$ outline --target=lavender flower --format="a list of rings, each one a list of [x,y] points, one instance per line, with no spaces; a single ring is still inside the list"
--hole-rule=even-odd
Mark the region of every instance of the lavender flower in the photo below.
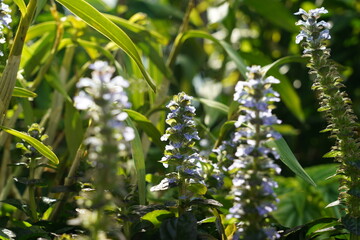
[[[118,76],[111,78],[115,70],[114,68],[109,66],[107,62],[97,61],[89,67],[94,70],[92,73],[92,78],[83,78],[77,83],[77,87],[82,89],[74,99],[75,107],[80,110],[86,110],[87,116],[95,121],[100,126],[92,128],[92,136],[87,139],[86,142],[98,151],[104,143],[108,142],[107,136],[101,136],[105,129],[109,129],[116,143],[119,152],[122,152],[126,154],[124,151],[128,142],[135,138],[134,132],[132,128],[125,125],[124,121],[128,117],[127,113],[122,111],[122,109],[131,107],[125,90],[130,84],[125,79],[120,76]],[[97,154],[92,154],[95,158]]]
[[[170,109],[170,113],[167,116],[166,122],[169,126],[161,139],[163,141],[169,141],[169,144],[165,147],[164,156],[160,162],[163,163],[164,167],[173,166],[177,171],[168,175],[172,177],[169,177],[164,180],[158,185],[151,188],[151,191],[165,190],[171,187],[178,186],[179,192],[179,212],[182,213],[186,210],[186,203],[189,203],[190,198],[198,194],[194,192],[192,192],[187,188],[192,184],[203,184],[202,171],[201,164],[203,161],[198,152],[194,147],[195,141],[200,139],[197,132],[194,120],[195,112],[195,108],[191,104],[191,97],[180,91],[166,107]]]
[[[317,20],[321,14],[325,14],[329,12],[323,7],[321,8],[314,9],[307,12],[300,8],[298,12],[294,15],[301,15],[303,19],[298,21],[295,25],[301,25],[301,32],[297,35],[296,39],[296,43],[298,44],[305,39],[307,41],[303,43],[305,47],[304,54],[316,50],[316,49],[321,50],[325,50],[326,48],[325,41],[331,39],[329,31],[330,27],[331,27],[329,23],[322,21],[318,22]]]
[[[276,231],[268,226],[269,218],[269,214],[275,210],[276,196],[273,189],[278,186],[271,178],[272,175],[280,172],[280,169],[269,156],[278,157],[274,149],[267,148],[265,145],[266,141],[279,138],[281,136],[272,129],[272,125],[281,123],[276,116],[272,114],[272,102],[279,102],[279,94],[271,88],[271,84],[276,83],[280,81],[272,77],[264,77],[260,66],[253,66],[248,68],[247,81],[238,82],[234,96],[234,100],[240,103],[240,115],[235,125],[237,129],[234,136],[233,141],[237,148],[233,162],[229,169],[233,179],[232,193],[234,197],[234,204],[227,217],[236,219],[237,233],[233,239],[248,239],[254,240],[275,239],[279,237]]]
[[[82,89],[74,100],[75,107],[80,110],[85,110],[87,117],[92,118],[92,123],[89,127],[88,131],[88,135],[84,142],[89,146],[88,157],[90,163],[94,168],[89,171],[87,176],[92,183],[96,191],[90,192],[82,192],[81,197],[78,202],[80,207],[78,219],[82,219],[88,216],[91,221],[83,226],[89,229],[93,238],[105,233],[111,225],[117,224],[107,217],[104,212],[106,207],[112,205],[116,202],[120,204],[116,206],[121,212],[128,210],[124,200],[129,193],[129,187],[125,185],[125,177],[118,172],[122,172],[125,174],[126,163],[121,160],[128,156],[129,152],[128,149],[129,141],[133,140],[135,135],[132,128],[127,126],[124,122],[128,116],[122,109],[130,107],[125,89],[130,85],[126,80],[119,76],[112,78],[115,69],[106,62],[101,61],[97,61],[89,67],[93,70],[91,78],[83,78],[77,83],[77,87]],[[92,208],[92,217],[90,217],[86,208]],[[122,229],[119,226],[114,229]]]
[[[2,2],[4,1],[0,0],[0,44],[1,44],[5,43],[5,39],[3,35],[3,30],[5,27],[9,29],[11,29],[10,28],[9,24],[13,21],[12,20],[10,15],[11,11],[8,5]],[[2,56],[4,55],[2,51],[0,51],[0,56]]]

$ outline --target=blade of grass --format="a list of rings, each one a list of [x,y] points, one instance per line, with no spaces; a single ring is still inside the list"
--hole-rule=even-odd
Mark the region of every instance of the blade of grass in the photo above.
[[[24,1],[22,0],[14,0],[15,3],[18,7],[23,17],[24,16],[26,15],[26,6]]]
[[[127,125],[133,128],[135,132],[135,137],[133,141],[131,143],[132,153],[135,164],[136,171],[137,173],[138,185],[139,201],[140,205],[145,205],[146,201],[146,186],[145,177],[146,173],[145,168],[145,160],[142,148],[142,144],[140,136],[138,132],[130,118],[126,118]]]
[[[139,54],[133,42],[123,30],[118,27],[111,21],[89,4],[83,0],[57,0],[57,1],[83,20],[89,25],[108,38],[114,42],[126,53],[134,60],[146,81],[153,91],[156,92],[156,86],[155,84],[145,69],[144,65],[143,65]]]
[[[57,165],[59,162],[59,160],[57,156],[51,151],[49,147],[45,146],[43,143],[36,139],[26,134],[13,129],[2,126],[0,126],[0,130],[1,129],[6,132],[21,139],[25,141],[35,148],[39,153],[48,159],[53,163]]]
[[[37,94],[31,91],[24,88],[16,87],[15,87],[13,92],[12,95],[13,97],[28,98],[33,98],[37,97]]]
[[[285,138],[280,138],[280,139],[266,143],[269,147],[272,147],[276,149],[280,156],[281,161],[292,170],[295,174],[303,179],[303,180],[316,187],[316,183],[313,180],[306,172],[299,163],[295,156],[284,139]]]

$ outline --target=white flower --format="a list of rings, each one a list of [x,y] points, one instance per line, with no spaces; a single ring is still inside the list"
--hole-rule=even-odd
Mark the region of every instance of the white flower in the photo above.
[[[113,67],[109,66],[107,62],[101,61],[97,61],[89,67],[93,69],[92,78],[81,78],[77,84],[78,88],[82,89],[74,99],[74,104],[77,109],[82,110],[87,110],[86,114],[94,121],[92,128],[93,136],[90,136],[87,143],[95,149],[101,149],[102,145],[106,144],[110,144],[111,140],[120,141],[116,144],[120,152],[125,153],[127,142],[132,141],[135,137],[134,129],[128,126],[123,122],[127,119],[128,114],[122,110],[131,106],[128,100],[125,90],[130,84],[122,77],[118,76],[111,78],[115,70]],[[98,139],[106,139],[110,142],[104,141],[100,142],[96,142],[91,138]],[[101,136],[104,128],[108,128],[111,130],[106,130],[107,136]]]
[[[296,25],[300,25],[302,30],[300,32],[296,37],[295,41],[298,45],[301,41],[305,40],[310,44],[305,46],[304,54],[312,52],[315,49],[325,50],[324,41],[331,38],[329,31],[331,25],[324,21],[317,22],[317,20],[321,14],[325,14],[329,12],[323,7],[321,8],[314,9],[307,12],[301,8],[295,15],[301,15],[303,19],[296,22]]]

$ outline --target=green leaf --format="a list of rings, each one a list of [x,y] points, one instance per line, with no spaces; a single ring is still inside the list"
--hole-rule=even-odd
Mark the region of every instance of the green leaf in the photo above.
[[[59,162],[59,160],[55,154],[51,151],[49,147],[45,146],[43,143],[36,139],[26,134],[13,129],[2,126],[0,126],[0,129],[4,130],[4,131],[25,141],[35,148],[39,153],[48,159],[52,162],[57,165]]]
[[[27,11],[25,3],[23,0],[14,0],[15,3],[18,7],[21,13],[22,17],[23,17],[25,16]]]
[[[95,42],[92,42],[80,39],[77,39],[77,41],[82,47],[86,48],[95,49],[102,53],[105,56],[112,62],[115,62],[115,58],[114,57],[111,53],[111,52],[103,48],[102,46]]]
[[[17,199],[7,199],[0,201],[0,202],[8,204],[23,212],[29,216],[30,216],[30,211],[27,204],[24,203]]]
[[[218,207],[223,207],[223,204],[222,204],[216,200],[212,199],[200,199],[199,198],[192,200],[190,203],[190,205],[200,205],[204,206],[215,207],[220,208]]]
[[[139,128],[146,132],[146,133],[156,145],[162,149],[164,148],[166,144],[160,140],[161,136],[161,134],[160,132],[153,124],[148,118],[140,113],[133,110],[128,109],[124,109],[124,110],[130,117],[130,118],[138,124]]]
[[[239,54],[226,42],[217,39],[207,32],[198,30],[190,30],[186,32],[185,32],[182,37],[180,41],[183,42],[190,38],[202,38],[210,40],[217,44],[225,50],[229,57],[233,60],[241,74],[245,76],[247,71],[246,66],[246,65]],[[178,44],[180,43],[176,43],[174,44]]]
[[[70,153],[70,157],[72,160],[74,156],[75,156],[78,149],[84,138],[85,131],[82,125],[82,121],[80,115],[78,111],[70,102],[66,102],[65,104],[64,125],[65,136],[67,147]]]
[[[129,126],[133,128],[135,133],[135,137],[133,141],[132,139],[131,145],[133,158],[134,159],[137,176],[137,180],[139,197],[139,202],[141,205],[145,205],[146,201],[146,184],[145,177],[146,173],[145,166],[145,159],[143,151],[141,139],[138,132],[130,118],[128,117],[126,120],[126,122]]]
[[[213,100],[202,98],[197,99],[203,104],[209,107],[217,110],[222,113],[227,114],[229,111],[229,107],[222,103]]]
[[[215,144],[214,148],[215,148],[219,147],[224,139],[226,139],[227,134],[236,127],[234,125],[236,121],[226,121],[222,126],[220,130],[219,136]]]
[[[16,87],[15,87],[12,94],[13,97],[28,98],[33,98],[37,97],[37,94],[31,91],[24,88]]]
[[[342,153],[343,152],[334,150],[332,151],[331,151],[323,155],[323,158],[334,158],[342,155]]]
[[[198,195],[205,195],[207,191],[207,187],[204,185],[200,183],[194,183],[189,185],[187,186],[189,187],[187,187],[189,191]]]
[[[293,228],[289,229],[287,229],[283,235],[283,239],[291,240],[292,239],[334,239],[329,236],[335,237],[343,234],[339,225],[338,219],[334,218],[320,218],[300,226],[297,226]],[[327,234],[332,234],[330,235]],[[316,237],[321,237],[319,238]],[[339,238],[334,238],[337,239]]]
[[[312,179],[306,172],[299,163],[295,156],[284,139],[280,137],[280,139],[273,141],[267,143],[268,146],[271,147],[275,148],[278,153],[279,153],[281,161],[293,171],[296,175],[300,177],[311,185],[316,186],[316,184]]]
[[[262,71],[263,71],[266,76],[268,72],[275,68],[287,63],[298,62],[305,63],[308,61],[307,58],[305,58],[301,56],[287,56],[282,58],[281,58],[275,61],[274,62],[263,67],[262,66]]]
[[[26,42],[33,39],[37,37],[40,37],[44,35],[44,32],[50,32],[55,33],[56,29],[56,22],[54,21],[47,21],[49,22],[45,22],[30,26],[26,36]]]
[[[287,9],[281,1],[273,0],[244,0],[243,2],[265,18],[269,21],[286,30],[290,32],[298,32],[298,28],[295,26],[296,18],[290,13],[288,7]]]
[[[125,32],[118,27],[111,21],[89,4],[83,0],[76,0],[78,1],[70,0],[56,0],[76,15],[85,21],[89,25],[105,36],[109,39],[114,42],[126,53],[133,59],[139,68],[143,76],[147,82],[154,92],[156,92],[156,87],[153,81],[149,75],[146,71],[144,65],[142,64],[140,56],[134,44]]]
[[[147,220],[151,222],[156,228],[160,226],[163,219],[168,218],[174,215],[174,214],[169,211],[165,210],[155,210],[146,214],[142,217],[140,218],[143,220]]]
[[[129,21],[120,17],[109,14],[104,14],[104,16],[105,16],[116,24],[127,29],[132,32],[139,34],[148,35],[155,38],[156,40],[162,44],[166,45],[168,41],[166,37],[155,31],[147,29],[147,28],[143,26]]]

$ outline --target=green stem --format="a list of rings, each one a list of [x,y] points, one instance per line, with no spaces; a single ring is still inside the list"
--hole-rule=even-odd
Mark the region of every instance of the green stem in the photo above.
[[[29,192],[29,204],[31,215],[32,220],[36,222],[38,221],[37,208],[36,202],[35,199],[35,186],[34,184],[30,184],[28,194]],[[34,180],[35,173],[36,163],[35,159],[30,159],[29,170],[29,179],[30,181]]]
[[[190,18],[190,14],[192,10],[194,7],[194,0],[189,0],[189,1],[186,12],[184,17],[183,22],[180,28],[179,29],[178,35],[176,37],[174,41],[174,43],[168,58],[167,61],[167,65],[170,69],[172,67],[175,62],[177,54],[180,48],[181,44],[181,40],[186,30],[187,30]]]
[[[6,117],[6,112],[8,108],[14,87],[16,82],[17,74],[19,67],[22,52],[27,32],[30,25],[33,19],[34,14],[36,10],[37,0],[30,0],[30,1],[27,7],[27,11],[23,18],[21,18],[19,26],[15,37],[14,42],[10,51],[9,57],[1,78],[0,81],[0,126]]]
[[[81,160],[84,153],[84,146],[80,145],[76,154],[75,158],[72,163],[71,167],[67,176],[65,179],[64,186],[66,187],[70,187],[74,182],[75,176]],[[54,221],[55,220],[57,215],[62,207],[64,205],[65,201],[69,195],[69,192],[62,192],[59,198],[61,200],[57,202],[53,210],[50,215],[49,219],[50,221]],[[47,219],[42,219],[45,220]]]
[[[181,199],[180,197],[185,196],[186,196],[186,185],[185,180],[184,178],[180,176],[179,179],[180,179],[179,186],[179,199],[178,214],[178,218],[186,212],[186,200]]]

